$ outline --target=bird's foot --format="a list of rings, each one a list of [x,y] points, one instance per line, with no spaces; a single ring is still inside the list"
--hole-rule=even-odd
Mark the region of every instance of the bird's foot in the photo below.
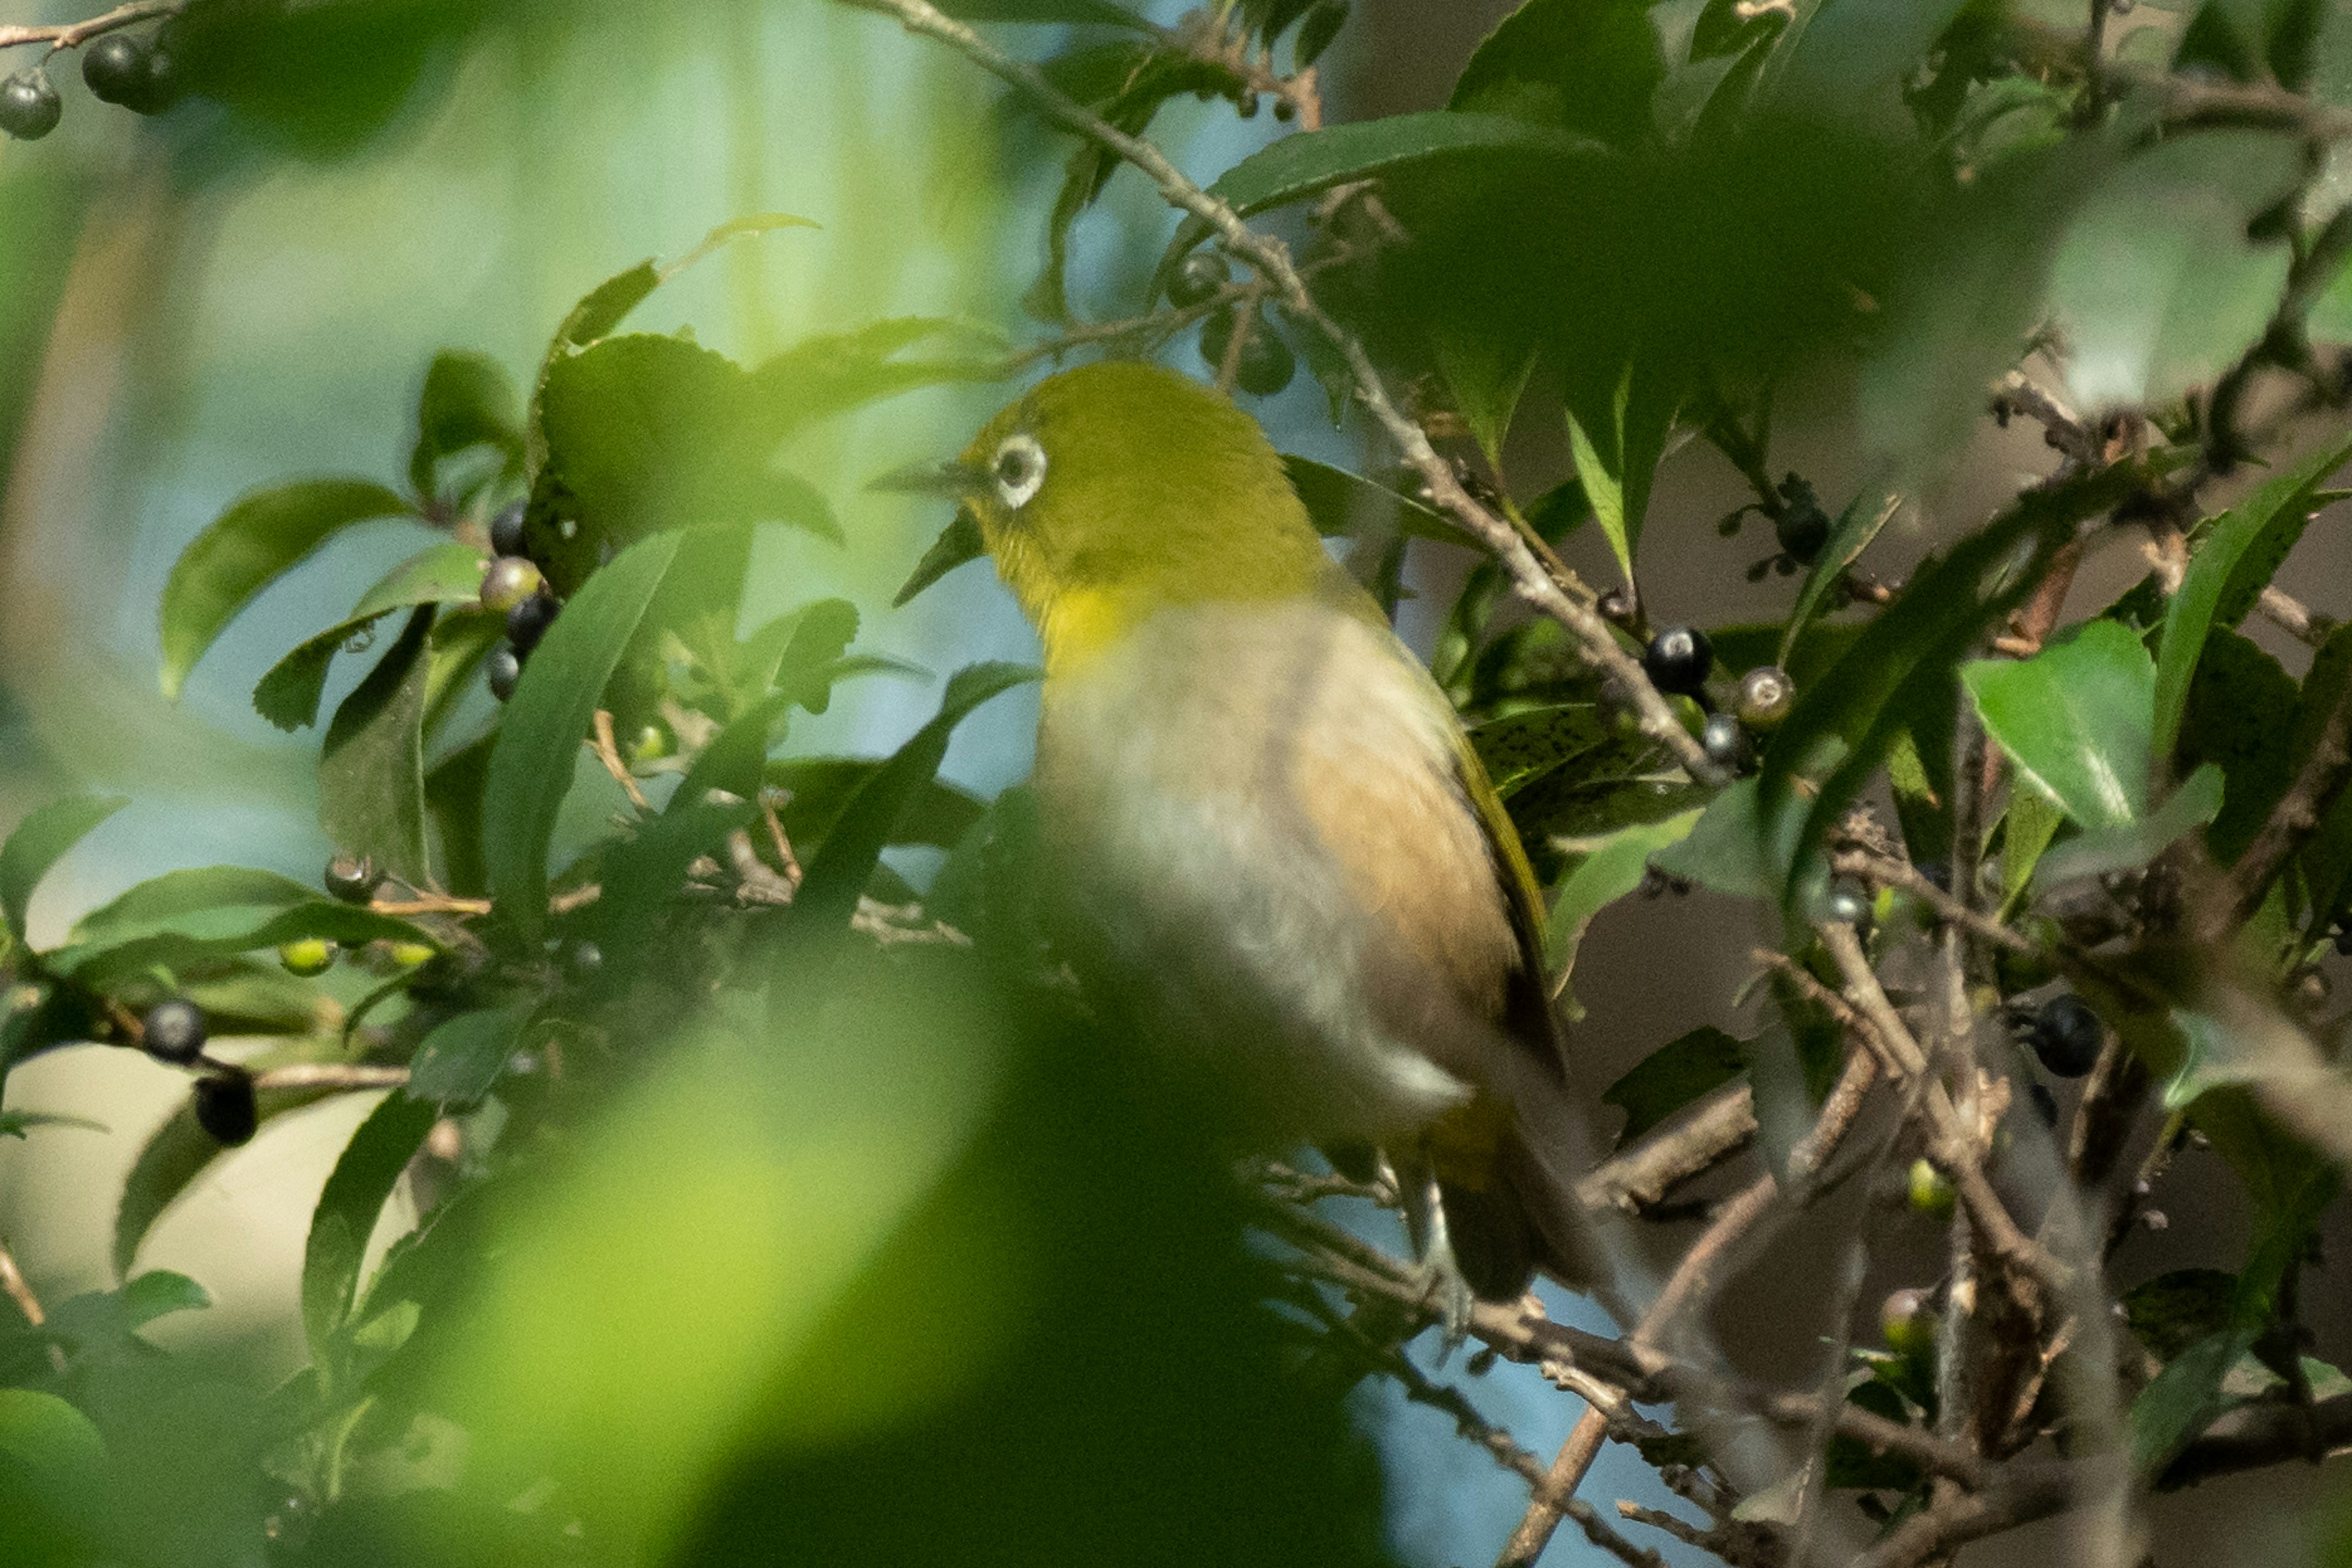
[[[1416,1274],[1422,1306],[1436,1312],[1443,1335],[1436,1364],[1442,1367],[1469,1334],[1475,1298],[1448,1240],[1440,1235],[1425,1248]]]

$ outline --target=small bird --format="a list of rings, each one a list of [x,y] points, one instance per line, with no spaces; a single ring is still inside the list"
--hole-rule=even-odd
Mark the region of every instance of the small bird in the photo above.
[[[1140,1030],[1240,1092],[1251,1137],[1267,1152],[1315,1142],[1339,1160],[1377,1150],[1397,1179],[1435,1302],[1458,1340],[1475,1298],[1516,1300],[1540,1263],[1566,1273],[1580,1236],[1566,1185],[1539,1157],[1567,1107],[1563,1045],[1544,978],[1538,893],[1524,851],[1449,702],[1362,589],[1330,558],[1260,426],[1217,393],[1160,366],[1110,361],[1056,374],[999,413],[956,460],[887,482],[953,493],[1041,638],[1045,672],[1034,782],[1048,866],[1080,978],[1132,999]]]

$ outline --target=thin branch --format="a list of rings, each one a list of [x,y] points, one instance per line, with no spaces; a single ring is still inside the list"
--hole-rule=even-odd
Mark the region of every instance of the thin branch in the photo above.
[[[642,813],[649,813],[653,808],[618,752],[612,713],[601,708],[595,710],[593,721],[593,748],[604,769],[623,789],[633,805]]]
[[[1612,682],[1631,707],[1643,734],[1668,750],[1693,778],[1714,786],[1729,783],[1729,775],[1709,759],[1633,656],[1620,647],[1609,626],[1586,600],[1562,591],[1511,524],[1475,500],[1422,428],[1397,407],[1362,344],[1328,315],[1310,293],[1283,242],[1253,231],[1234,209],[1189,179],[1150,142],[1119,130],[1060,90],[1033,64],[1009,56],[925,0],[842,0],[846,5],[891,16],[910,31],[943,41],[1038,103],[1054,121],[1113,152],[1150,179],[1165,201],[1205,223],[1227,251],[1250,264],[1270,283],[1285,309],[1325,337],[1347,364],[1359,398],[1427,486],[1432,500],[1498,557],[1520,596],[1570,631],[1584,660]]]
[[[2257,608],[2265,618],[2294,638],[2315,648],[2321,647],[2336,628],[2336,624],[2327,616],[2318,614],[2273,584],[2264,584],[2257,602]]]
[[[253,1088],[257,1091],[320,1089],[348,1091],[405,1087],[410,1079],[410,1069],[401,1067],[329,1063],[295,1063],[269,1069],[252,1076]]]
[[[26,1279],[5,1240],[0,1240],[0,1291],[11,1299],[35,1329],[42,1328],[47,1320],[41,1302]]]
[[[1674,1186],[1711,1168],[1748,1146],[1758,1131],[1752,1090],[1747,1084],[1738,1084],[1715,1091],[1664,1126],[1609,1158],[1576,1184],[1575,1196],[1585,1208],[1636,1215],[1661,1202]]]
[[[403,917],[425,914],[488,915],[493,911],[493,902],[487,899],[460,897],[426,891],[417,890],[408,899],[374,899],[367,906],[375,913]]]
[[[0,49],[35,43],[49,43],[52,53],[78,47],[93,37],[153,18],[174,16],[184,8],[185,0],[133,0],[99,16],[68,25],[33,26],[16,25],[0,26]]]

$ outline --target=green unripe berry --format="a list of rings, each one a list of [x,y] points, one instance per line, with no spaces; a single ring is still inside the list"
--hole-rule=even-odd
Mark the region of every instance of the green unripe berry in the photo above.
[[[324,973],[333,965],[337,953],[336,944],[327,939],[315,937],[298,940],[282,945],[278,951],[280,963],[287,971],[299,977],[311,977]]]
[[[485,574],[480,591],[480,604],[485,608],[503,615],[540,592],[544,585],[544,580],[537,565],[526,558],[519,556],[501,556],[493,561]]]
[[[1769,731],[1784,721],[1794,705],[1795,692],[1793,683],[1783,670],[1772,665],[1749,669],[1741,679],[1734,709],[1742,723],[1759,731]]]
[[[428,943],[409,942],[392,942],[386,945],[387,955],[394,964],[404,968],[414,968],[428,962],[437,955],[437,949]]]
[[[1933,1355],[1938,1324],[1937,1316],[1930,1306],[1927,1293],[1916,1289],[1904,1289],[1891,1293],[1882,1305],[1881,1327],[1889,1349],[1908,1359]]]
[[[660,760],[674,754],[676,748],[675,740],[666,726],[649,722],[642,728],[631,744],[630,758],[633,762],[645,763]]]
[[[21,70],[0,81],[0,131],[18,140],[38,140],[56,129],[62,116],[62,102],[53,83],[43,70],[37,67]]]
[[[1914,1161],[1908,1173],[1907,1198],[1912,1208],[1928,1217],[1939,1221],[1950,1218],[1956,1205],[1956,1191],[1950,1180],[1930,1161],[1923,1157]]]

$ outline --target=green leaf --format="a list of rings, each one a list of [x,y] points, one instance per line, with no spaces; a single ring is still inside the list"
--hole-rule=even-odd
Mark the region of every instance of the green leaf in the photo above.
[[[62,798],[37,808],[23,818],[0,847],[0,913],[5,913],[8,931],[21,942],[26,937],[27,910],[38,885],[57,862],[87,835],[130,803],[128,797],[81,795]]]
[[[851,331],[806,338],[759,365],[750,375],[771,440],[782,439],[814,422],[892,395],[933,385],[1003,380],[1006,374],[1003,337],[990,327],[955,318],[909,317],[887,319]],[[904,352],[923,343],[942,343],[953,351],[937,357],[903,359]]]
[[[2038,790],[2028,787],[2011,790],[2005,811],[2001,862],[2002,898],[2000,909],[2004,916],[2014,908],[2032,880],[2045,851],[2064,820],[2064,811]]]
[[[1616,1140],[1620,1147],[1635,1139],[1706,1094],[1735,1079],[1748,1069],[1742,1043],[1713,1026],[1701,1026],[1654,1051],[1602,1093],[1601,1100],[1624,1110],[1627,1119]]]
[[[338,709],[324,738],[319,771],[319,820],[330,841],[345,852],[371,857],[380,868],[415,886],[428,886],[424,795],[423,731],[429,662],[425,653],[435,615],[431,605],[413,610],[402,635]]]
[[[1680,395],[1634,363],[1627,363],[1612,384],[1580,374],[1570,377],[1567,419],[1576,474],[1627,580],[1633,582],[1633,566],[1655,470],[1672,432]]]
[[[1501,342],[1461,331],[1446,330],[1433,332],[1433,345],[1454,403],[1490,466],[1499,467],[1502,443],[1538,356],[1534,349],[1519,343]]]
[[[225,1151],[196,1121],[191,1101],[185,1101],[152,1133],[125,1180],[116,1212],[111,1260],[117,1275],[128,1276],[141,1242],[168,1208]],[[328,1097],[329,1089],[306,1089],[262,1092],[256,1097],[258,1118],[264,1126],[279,1116]],[[274,1063],[268,1058],[246,1062],[249,1069],[258,1071]]]
[[[1976,660],[1962,668],[1962,679],[1988,731],[2025,778],[2087,830],[2128,825],[2146,814],[2149,802],[2149,741],[2156,687],[2156,668],[2138,636],[2113,621],[2093,620],[2030,658]]]
[[[1040,672],[1027,666],[982,662],[965,667],[950,679],[938,712],[852,794],[819,853],[809,863],[792,910],[792,925],[807,933],[845,927],[886,845],[891,841],[908,810],[933,781],[954,728],[974,709],[1013,687],[1039,679]]]
[[[441,1114],[437,1104],[396,1093],[386,1095],[351,1137],[323,1188],[308,1233],[300,1287],[301,1315],[315,1369],[325,1378],[331,1368],[331,1340],[349,1317],[356,1297],[367,1242],[400,1174]]]
[[[1685,838],[1655,854],[1650,862],[1657,870],[1717,893],[1734,898],[1770,899],[1786,879],[1786,859],[1782,858],[1778,870],[1760,855],[1757,780],[1740,779],[1719,792]]]
[[[2194,671],[2224,603],[2242,561],[2269,554],[2262,537],[2287,526],[2299,532],[2314,495],[2324,480],[2352,456],[2352,436],[2327,445],[2294,468],[2275,476],[2216,521],[2190,561],[2167,611],[2158,660],[2152,745],[2157,758],[2169,759],[2177,743]]]
[[[1633,891],[1642,883],[1653,855],[1686,838],[1703,814],[1694,808],[1660,822],[1633,826],[1612,834],[1580,861],[1560,884],[1549,913],[1547,966],[1571,1017],[1582,1015],[1569,988],[1577,950],[1592,919],[1606,906]]]
[[[1245,216],[1310,197],[1334,187],[1426,163],[1452,160],[1507,161],[1587,159],[1606,155],[1597,143],[1559,130],[1497,114],[1425,110],[1352,122],[1284,137],[1223,173],[1209,190]],[[1163,269],[1171,273],[1174,262],[1163,258]]]
[[[1885,0],[1818,0],[1818,5],[1798,5],[1774,52],[1771,96],[1777,104],[1798,115],[1855,111],[1865,107],[1870,98],[1923,58],[1966,4],[1966,0],[1932,0],[1891,4]]]
[[[469,545],[446,541],[430,547],[396,567],[364,595],[347,619],[305,641],[278,661],[255,687],[252,700],[257,711],[277,727],[290,732],[314,722],[334,656],[370,631],[377,620],[394,609],[432,604],[462,604],[477,600],[488,558]]]
[[[2095,410],[2162,402],[2210,382],[2262,337],[2282,298],[2291,259],[2284,245],[2250,243],[2246,231],[2251,217],[2294,189],[2301,176],[2299,147],[2287,139],[2251,131],[2214,131],[2166,139],[2124,163],[2095,188],[2066,227],[2049,277],[2048,311],[2069,340],[2068,386],[2078,406]]]
[[[44,1549],[58,1531],[76,1535],[107,1514],[113,1471],[106,1442],[97,1427],[78,1408],[55,1394],[29,1388],[0,1388],[0,1496],[25,1511],[12,1520],[12,1533],[22,1530],[34,1563],[50,1561]],[[60,1552],[55,1561],[61,1563],[100,1560]]]
[[[86,1118],[66,1114],[18,1111],[0,1111],[0,1135],[25,1139],[32,1129],[46,1127],[61,1127],[105,1133],[110,1130],[103,1124]]]
[[[188,545],[173,566],[162,600],[162,690],[167,699],[176,700],[189,672],[222,631],[262,589],[346,527],[372,519],[412,514],[410,503],[383,485],[359,479],[319,479],[296,482],[251,494],[236,502]]]
[[[664,280],[654,260],[649,258],[604,280],[573,305],[551,340],[536,380],[526,416],[526,464],[534,480],[547,463],[548,448],[543,419],[543,399],[550,374],[572,349],[598,341],[613,331],[626,316]]]
[[[1775,662],[1789,670],[1798,645],[1832,591],[1898,510],[1901,498],[1874,489],[1859,491],[1836,520],[1825,545],[1812,565],[1785,626]]]
[[[2213,821],[2224,805],[2224,777],[2220,768],[2209,763],[2198,768],[2158,809],[2137,819],[2090,830],[2056,845],[2042,856],[2034,874],[2047,885],[2147,865],[2179,838]]]
[[[1530,709],[1472,727],[1467,736],[1498,795],[1507,801],[1526,784],[1574,760],[1591,756],[1597,748],[1620,742],[1620,734],[1610,715],[1597,703],[1572,703]]]
[[[173,871],[137,885],[77,922],[65,944],[44,956],[49,969],[100,987],[152,964],[181,965],[318,936],[355,947],[370,941],[431,942],[427,932],[407,921],[323,898],[309,887],[270,872],[234,867],[215,867]]]
[[[2337,798],[2299,858],[2310,907],[2308,928],[2315,935],[2324,934],[2330,920],[2352,903],[2352,791]],[[2291,755],[2298,770],[2315,749],[2326,720],[2352,681],[2352,624],[2333,631],[2316,654],[2302,685],[2302,703]]]
[[[489,762],[483,809],[486,868],[492,898],[502,915],[525,934],[536,935],[545,919],[549,847],[558,810],[572,784],[576,758],[600,699],[679,548],[678,535],[665,534],[633,544],[593,577],[566,606],[529,661],[505,714]]]
[[[1627,524],[1625,500],[1622,481],[1602,458],[1582,423],[1572,411],[1566,416],[1575,471],[1625,579],[1633,581],[1634,538]]]
[[[410,452],[407,473],[415,495],[428,500],[436,495],[438,464],[445,458],[485,445],[499,451],[505,474],[520,474],[524,444],[515,386],[502,366],[486,355],[446,350],[436,355],[427,371],[419,397],[417,435]]]
[[[640,932],[656,911],[677,895],[690,864],[701,855],[718,848],[730,833],[752,822],[759,809],[749,798],[728,804],[705,803],[698,788],[690,800],[682,787],[663,814],[641,823],[634,837],[607,847],[600,868],[603,891],[589,916],[609,953],[608,963],[625,964],[636,956]]]
[[[1286,475],[1318,532],[1326,537],[1356,536],[1370,531],[1385,531],[1391,517],[1405,534],[1467,546],[1474,544],[1469,537],[1431,507],[1388,486],[1337,467],[1292,453],[1281,457]]]
[[[961,506],[949,524],[932,542],[891,602],[893,609],[903,606],[953,569],[985,556],[987,550],[976,516]]]
[[[2132,1470],[2137,1476],[2154,1477],[2231,1403],[2221,1388],[2223,1381],[2254,1342],[2258,1331],[2241,1327],[2209,1335],[2175,1357],[2133,1402],[2127,1418]]]
[[[437,1025],[419,1044],[410,1065],[410,1079],[404,1091],[410,1099],[431,1102],[446,1110],[469,1110],[488,1094],[512,1058],[521,1028],[533,1009],[526,1003],[510,1006],[462,1013]]]
[[[2296,682],[2270,653],[2234,631],[2210,634],[2193,679],[2179,745],[2179,766],[2212,763],[2222,770],[2226,784],[2223,808],[2206,835],[2206,846],[2219,864],[2232,864],[2258,834],[2294,775],[2301,694]]]
[[[1108,25],[1150,31],[1149,25],[1132,11],[1106,0],[946,0],[937,7],[944,14],[969,22],[1029,24]]]
[[[779,815],[789,839],[797,847],[821,846],[831,835],[853,798],[885,764],[886,759],[817,757],[795,757],[768,763],[764,776],[767,785],[785,791],[789,797]],[[936,778],[907,802],[887,840],[887,846],[919,845],[953,849],[985,814],[985,804],[966,791]]]
[[[2132,1331],[2159,1361],[2174,1361],[2199,1342],[2230,1328],[2238,1286],[2237,1276],[2211,1268],[2188,1268],[2171,1271],[2127,1290],[2118,1299]]]
[[[1654,0],[1528,0],[1481,43],[1451,90],[1449,110],[1507,114],[1536,124],[1565,127],[1622,146],[1639,142],[1649,130],[1651,99],[1664,74],[1661,45],[1649,16]]]

